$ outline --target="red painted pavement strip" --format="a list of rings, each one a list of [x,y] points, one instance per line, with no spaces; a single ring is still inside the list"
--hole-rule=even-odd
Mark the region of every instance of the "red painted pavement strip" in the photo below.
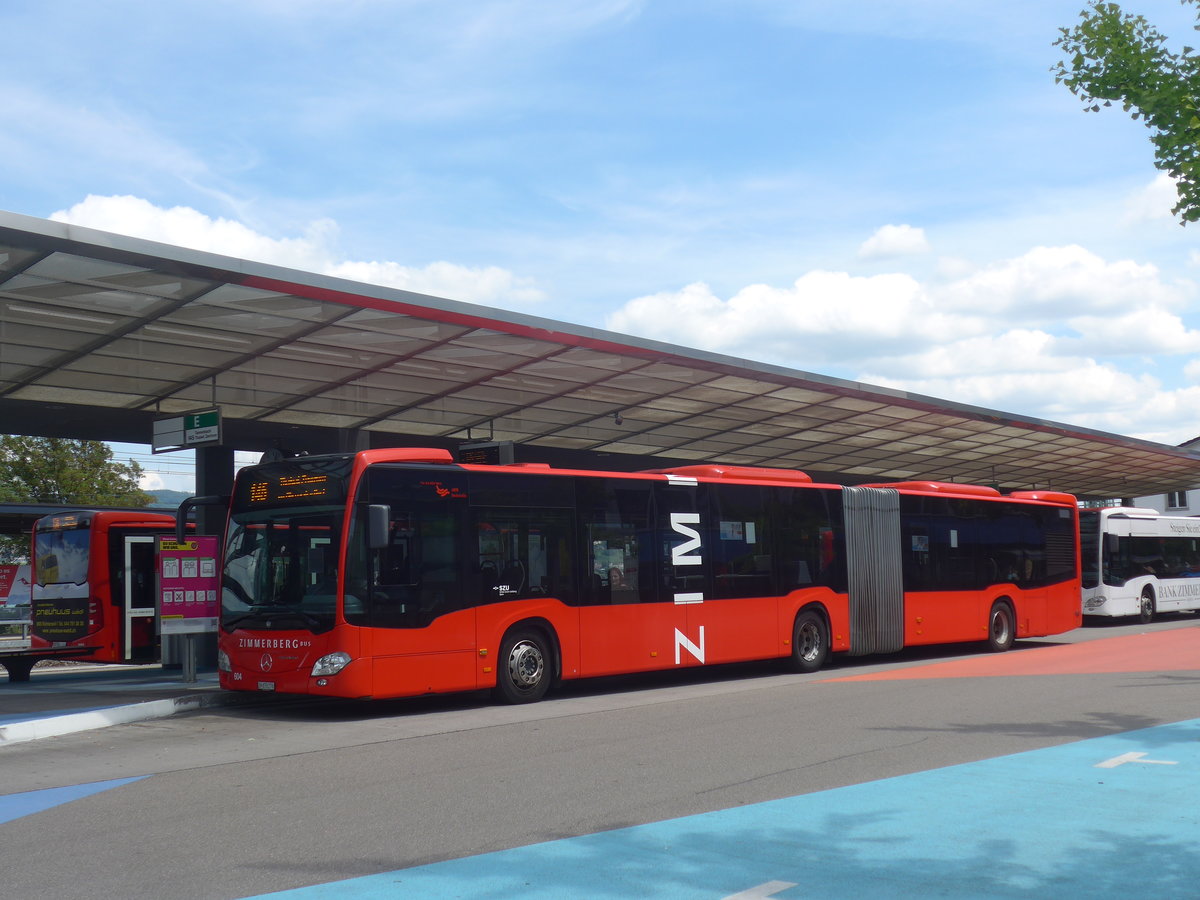
[[[831,679],[826,680],[832,682],[912,679],[1079,674],[1158,671],[1200,670],[1200,627],[1187,627],[1178,629],[1086,641],[1079,643],[1017,650],[991,655]]]

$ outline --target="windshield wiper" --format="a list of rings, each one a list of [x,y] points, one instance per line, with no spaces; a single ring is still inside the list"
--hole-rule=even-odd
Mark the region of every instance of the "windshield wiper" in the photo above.
[[[273,613],[269,614],[269,618],[294,616],[299,618],[314,629],[319,628],[327,628],[325,621],[316,616],[301,610],[290,609],[286,609]]]
[[[324,631],[332,627],[332,621],[324,619],[302,610],[265,606],[254,608],[247,612],[228,618],[222,619],[222,625],[227,631],[248,620],[273,622],[277,620],[298,619],[312,631]]]
[[[255,611],[251,611],[231,618],[223,618],[221,623],[224,628],[232,628],[240,623],[260,615]]]

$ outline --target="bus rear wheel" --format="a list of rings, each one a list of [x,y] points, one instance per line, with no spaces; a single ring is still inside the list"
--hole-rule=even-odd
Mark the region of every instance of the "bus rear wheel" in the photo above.
[[[792,643],[791,666],[795,672],[810,673],[820,670],[828,658],[830,644],[829,631],[823,616],[814,609],[803,610],[797,615],[794,626]]]
[[[1147,587],[1143,592],[1140,598],[1138,618],[1140,623],[1147,624],[1153,620],[1156,610],[1155,599],[1151,590]]]
[[[497,676],[496,697],[506,703],[515,704],[534,702],[542,699],[548,691],[554,670],[553,654],[548,641],[542,633],[533,629],[519,629],[508,634],[502,642]]]
[[[1015,638],[1015,618],[1012,608],[1007,602],[998,601],[993,604],[989,616],[987,646],[990,651],[997,652],[1006,651],[1011,648]]]

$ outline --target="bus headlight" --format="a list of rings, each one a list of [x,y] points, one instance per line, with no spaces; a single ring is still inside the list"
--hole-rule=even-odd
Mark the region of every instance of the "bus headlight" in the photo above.
[[[1097,596],[1088,599],[1084,604],[1084,608],[1088,610],[1095,609],[1104,606],[1106,602],[1106,598],[1102,596]]]
[[[218,670],[222,672],[232,672],[232,668],[230,659],[227,653],[223,650],[219,649],[217,655],[217,662]]]
[[[347,653],[340,651],[320,657],[314,664],[311,675],[315,677],[319,676],[336,675],[347,665],[351,662],[351,656]]]

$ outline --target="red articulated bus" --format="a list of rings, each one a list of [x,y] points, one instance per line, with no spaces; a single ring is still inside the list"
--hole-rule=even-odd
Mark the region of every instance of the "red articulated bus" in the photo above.
[[[458,465],[444,449],[382,449],[343,455],[303,457],[243,469],[235,483],[224,553],[218,668],[225,689],[364,698],[489,689],[506,702],[536,701],[559,679],[787,657],[799,672],[819,670],[830,653],[879,654],[918,644],[978,641],[1003,651],[1017,638],[1062,633],[1081,624],[1077,508],[1072,495],[1041,490],[1003,495],[989,488],[926,481],[852,487],[817,484],[798,471],[702,464],[637,474],[556,469],[541,465]]]
[[[155,582],[156,560],[155,537],[175,531],[175,515],[137,510],[81,510],[44,516],[34,524],[32,553],[34,574],[31,601],[31,656],[68,656],[75,660],[117,663],[152,663],[160,659]]]

